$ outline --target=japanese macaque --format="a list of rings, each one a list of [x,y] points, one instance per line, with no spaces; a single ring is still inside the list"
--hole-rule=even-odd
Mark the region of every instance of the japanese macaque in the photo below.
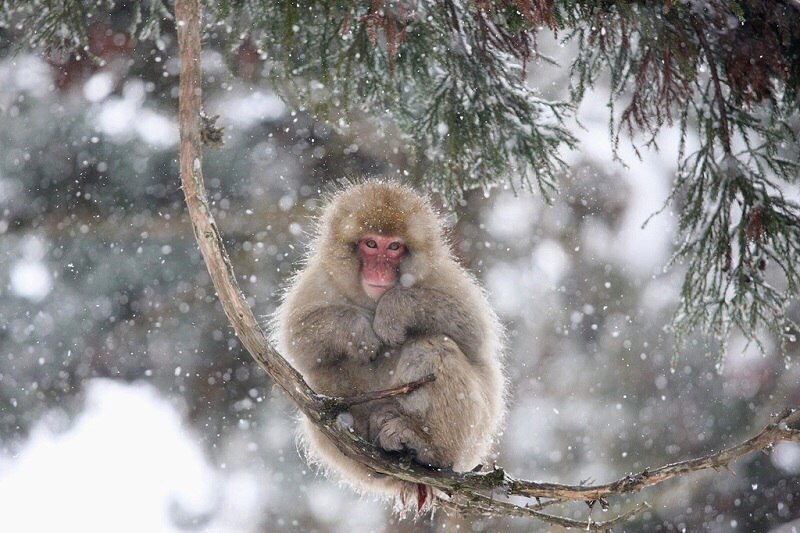
[[[444,240],[441,223],[428,201],[406,186],[388,182],[370,181],[349,187],[333,195],[323,213],[304,269],[296,276],[275,317],[275,335],[281,353],[287,356],[317,392],[340,397],[393,388],[434,373],[436,380],[408,394],[351,407],[352,429],[382,449],[411,454],[419,464],[468,472],[485,460],[504,416],[504,379],[501,367],[501,328],[476,280],[455,262]],[[434,495],[429,488],[378,474],[345,456],[305,418],[301,422],[301,438],[308,456],[359,490],[393,497],[401,510],[430,507]]]

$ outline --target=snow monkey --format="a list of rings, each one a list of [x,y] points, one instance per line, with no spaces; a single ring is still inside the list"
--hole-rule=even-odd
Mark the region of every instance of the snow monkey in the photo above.
[[[351,407],[353,430],[384,450],[410,453],[416,462],[432,467],[469,471],[485,460],[504,415],[504,379],[501,367],[501,328],[482,291],[472,276],[456,263],[444,241],[441,222],[428,201],[408,187],[391,182],[367,181],[333,194],[323,212],[304,268],[295,278],[275,316],[275,329],[278,345],[318,393],[341,396],[396,387],[434,373],[437,379],[408,394]],[[400,510],[422,510],[433,502],[430,488],[382,476],[344,456],[306,419],[302,419],[300,433],[307,455],[361,491],[392,497]]]

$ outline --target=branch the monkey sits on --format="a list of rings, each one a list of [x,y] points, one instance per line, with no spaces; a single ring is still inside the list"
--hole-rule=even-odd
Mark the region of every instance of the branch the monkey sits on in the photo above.
[[[410,453],[419,464],[468,472],[484,461],[499,430],[505,411],[505,385],[502,369],[502,329],[475,279],[457,264],[444,240],[441,222],[428,201],[409,187],[386,181],[369,181],[351,186],[333,195],[324,209],[303,270],[296,275],[275,316],[274,331],[280,351],[287,355],[315,391],[334,396],[350,396],[369,391],[389,389],[434,373],[436,380],[408,394],[354,406],[350,410],[353,430],[384,450]],[[400,510],[421,510],[433,504],[434,495],[428,487],[377,474],[344,455],[304,417],[301,423],[301,439],[309,457],[361,491],[381,494],[393,498]]]

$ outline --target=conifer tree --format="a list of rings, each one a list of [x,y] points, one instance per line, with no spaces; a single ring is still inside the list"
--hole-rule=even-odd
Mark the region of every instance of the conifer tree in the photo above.
[[[665,125],[678,124],[681,134],[678,167],[668,203],[679,211],[680,244],[672,262],[686,265],[681,302],[672,323],[678,340],[699,329],[709,344],[725,341],[734,327],[759,344],[758,330],[766,328],[785,341],[797,334],[786,308],[797,294],[800,277],[796,262],[800,248],[800,207],[788,192],[798,176],[798,90],[800,86],[800,5],[797,1],[716,0],[700,3],[669,2],[518,0],[352,2],[227,0],[206,3],[205,39],[232,54],[246,50],[257,57],[282,94],[296,108],[344,127],[354,112],[369,115],[376,128],[396,130],[412,157],[404,171],[409,180],[440,192],[456,204],[467,190],[505,183],[518,190],[535,189],[550,201],[566,168],[562,155],[577,144],[567,125],[581,101],[602,75],[610,77],[609,130],[616,147],[626,134],[645,135],[644,148],[657,148],[656,136]],[[161,41],[162,32],[175,32],[171,4],[162,0],[4,0],[0,5],[0,28],[21,46],[66,53],[100,62],[91,29],[104,22],[124,23],[133,39]],[[568,101],[548,101],[526,79],[526,73],[547,58],[538,53],[536,37],[546,31],[578,46],[569,68],[571,87]]]

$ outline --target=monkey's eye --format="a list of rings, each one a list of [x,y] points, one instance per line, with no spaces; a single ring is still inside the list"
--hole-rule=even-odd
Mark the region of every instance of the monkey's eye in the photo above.
[[[365,245],[369,248],[373,248],[373,249],[378,247],[377,243],[374,240],[370,239],[366,241],[365,240]]]
[[[391,250],[396,250],[400,249],[400,245],[401,246],[399,242],[393,242],[389,244],[388,249]]]

